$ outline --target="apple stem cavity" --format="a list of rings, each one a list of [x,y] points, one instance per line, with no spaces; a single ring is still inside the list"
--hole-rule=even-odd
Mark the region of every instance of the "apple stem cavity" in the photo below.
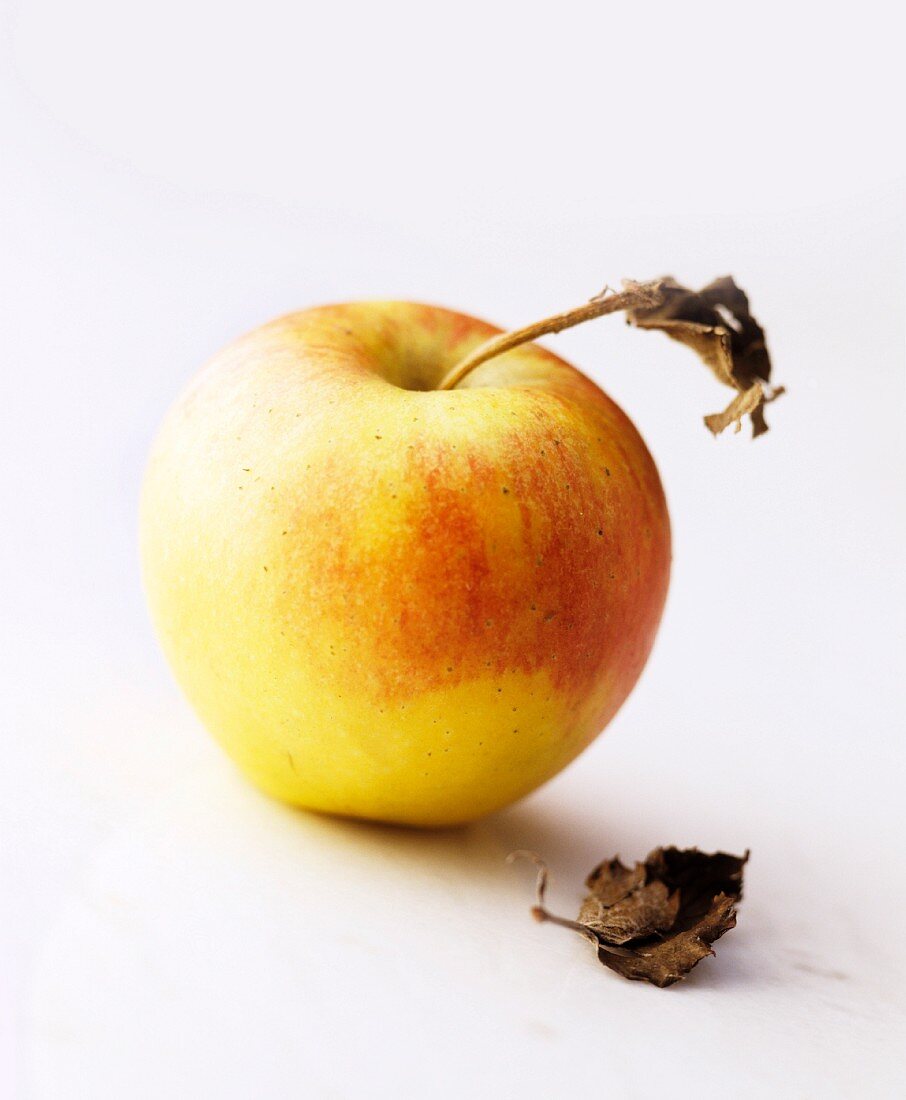
[[[615,312],[626,311],[628,321],[638,328],[659,330],[692,349],[719,380],[737,392],[725,410],[704,417],[704,423],[715,437],[731,425],[739,432],[743,416],[750,416],[754,438],[768,430],[763,407],[784,393],[784,388],[770,386],[771,364],[766,345],[764,331],[749,311],[748,297],[729,276],[714,280],[700,291],[691,291],[670,277],[644,282],[625,279],[619,292],[607,287],[586,303],[511,332],[500,333],[474,348],[447,373],[437,389],[445,392],[454,389],[479,366],[500,355],[539,338]]]

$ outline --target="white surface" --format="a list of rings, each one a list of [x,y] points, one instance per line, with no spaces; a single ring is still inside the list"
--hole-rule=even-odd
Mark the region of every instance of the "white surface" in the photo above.
[[[0,1064],[15,1098],[500,1097],[602,1096],[891,1097],[904,1090],[903,785],[903,267],[900,127],[893,113],[896,35],[870,3],[855,22],[812,24],[811,8],[635,7],[559,4],[554,13],[463,3],[442,18],[430,5],[307,6],[133,5],[36,0],[2,9],[2,256],[2,766],[0,770]],[[649,277],[667,270],[692,283],[731,270],[751,293],[789,396],[772,408],[769,438],[709,440],[699,420],[726,398],[685,351],[606,320],[550,342],[608,388],[635,419],[659,461],[673,512],[676,562],[666,620],[645,678],[604,739],[540,794],[467,831],[430,835],[316,819],[266,802],[235,775],[178,698],[146,624],[136,567],[135,504],[144,454],[164,408],[202,360],[234,335],[290,307],[368,295],[430,299],[514,325],[578,301],[623,276]],[[551,861],[558,909],[575,908],[583,875],[601,856],[639,857],[658,842],[753,850],[739,925],[685,985],[666,992],[621,981],[598,967],[584,941],[528,919],[532,872],[502,862],[512,847],[534,847]]]

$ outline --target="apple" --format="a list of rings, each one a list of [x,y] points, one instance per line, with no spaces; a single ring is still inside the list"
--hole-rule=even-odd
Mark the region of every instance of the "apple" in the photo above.
[[[254,784],[275,797],[309,809],[390,822],[437,826],[466,822],[507,805],[556,774],[601,733],[636,683],[653,643],[669,584],[670,530],[664,495],[654,461],[632,422],[601,389],[558,356],[529,343],[477,364],[450,388],[441,388],[453,368],[501,330],[470,316],[431,306],[391,301],[335,305],[291,314],[253,331],[219,353],[190,385],[164,422],[147,470],[141,512],[143,574],[154,622],[177,679],[205,725]]]

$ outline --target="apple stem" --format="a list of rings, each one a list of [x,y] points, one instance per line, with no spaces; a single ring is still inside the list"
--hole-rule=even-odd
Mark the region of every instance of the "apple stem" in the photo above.
[[[481,344],[462,359],[448,373],[437,388],[442,391],[453,389],[478,366],[510,350],[549,334],[553,334],[601,316],[624,310],[655,308],[663,302],[662,280],[640,283],[624,279],[623,291],[615,292],[607,287],[597,295],[582,305],[510,332],[497,335]]]

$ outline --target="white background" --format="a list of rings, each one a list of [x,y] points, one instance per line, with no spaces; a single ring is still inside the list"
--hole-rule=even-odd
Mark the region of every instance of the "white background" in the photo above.
[[[0,1060],[9,1096],[47,1098],[520,1097],[599,1096],[888,1097],[904,1094],[903,780],[904,466],[902,122],[894,116],[899,36],[870,2],[836,21],[829,6],[518,4],[252,4],[35,0],[3,6],[0,72],[2,223],[0,309],[2,676],[0,803]],[[728,397],[684,349],[610,319],[550,340],[630,411],[658,460],[673,513],[676,567],[658,647],[637,690],[604,738],[536,796],[468,830],[428,835],[318,819],[268,803],[235,774],[178,697],[147,624],[136,565],[136,501],[145,453],[165,408],[204,358],[242,331],[292,307],[370,296],[428,299],[514,326],[585,299],[607,282],[670,272],[695,285],[730,270],[749,291],[789,395],[770,409],[770,436],[710,439],[699,420]],[[753,851],[739,924],[685,985],[666,991],[622,981],[600,968],[581,938],[530,922],[531,871],[503,861],[515,846],[541,851],[555,870],[552,904],[571,914],[590,866],[617,851],[633,859],[660,842]]]

